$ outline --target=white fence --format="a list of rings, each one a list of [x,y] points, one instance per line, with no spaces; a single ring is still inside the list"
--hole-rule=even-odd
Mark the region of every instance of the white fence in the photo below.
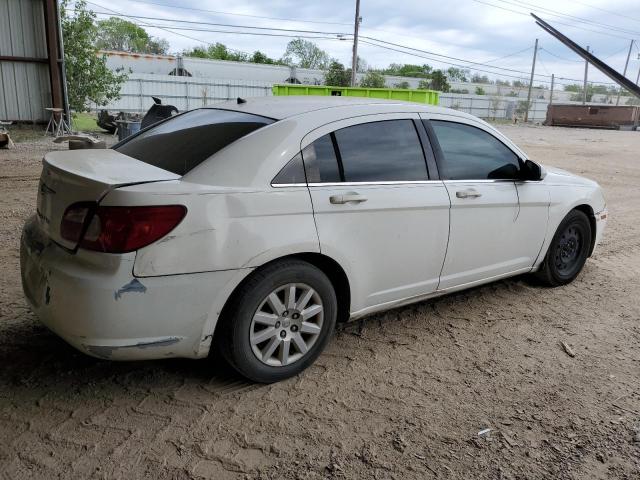
[[[180,77],[165,75],[141,74],[131,74],[121,89],[120,99],[110,103],[105,107],[95,107],[96,110],[105,109],[112,111],[135,112],[141,113],[147,111],[153,103],[152,96],[160,97],[164,104],[170,104],[176,106],[180,111],[184,111],[239,97],[251,97],[271,95],[271,82],[226,80],[202,78]]]
[[[484,119],[512,119],[514,114],[522,118],[523,114],[523,109],[526,105],[526,99],[515,97],[457,94],[451,94],[447,93],[440,95],[440,106],[446,107],[465,112]],[[529,121],[542,122],[546,117],[548,100],[536,99],[531,101],[531,107],[529,110]]]
[[[181,111],[197,108],[240,97],[272,96],[272,82],[217,79],[201,77],[179,77],[166,75],[144,74],[131,74],[123,86],[120,99],[112,102],[105,107],[94,107],[98,110],[104,108],[112,111],[135,112],[142,113],[147,111],[153,103],[151,96],[160,97],[165,104],[174,105]],[[526,99],[515,97],[487,95],[455,94],[447,93],[440,95],[440,105],[469,113],[478,117],[488,119],[511,119],[522,107]],[[548,100],[534,99],[529,114],[529,120],[540,122],[545,120]],[[562,102],[578,104],[580,102]]]

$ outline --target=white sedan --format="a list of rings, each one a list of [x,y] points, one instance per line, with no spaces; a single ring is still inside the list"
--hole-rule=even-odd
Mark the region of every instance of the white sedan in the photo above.
[[[323,350],[337,323],[507,277],[531,272],[550,287],[574,281],[602,235],[608,213],[600,187],[594,182],[557,169],[543,168],[488,123],[458,111],[416,104],[341,97],[266,98],[230,102],[181,114],[153,126],[107,150],[58,151],[45,155],[37,202],[37,213],[25,223],[21,244],[22,281],[26,298],[43,323],[77,349],[99,358],[125,360],[176,357],[202,358],[215,348],[243,375],[258,382],[273,382],[296,374],[311,364]]]

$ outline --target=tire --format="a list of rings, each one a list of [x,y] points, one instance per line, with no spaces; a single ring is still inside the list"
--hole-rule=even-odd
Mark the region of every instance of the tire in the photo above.
[[[589,254],[593,232],[588,218],[586,214],[577,210],[572,210],[561,222],[550,244],[544,260],[539,270],[534,275],[538,281],[547,286],[554,287],[565,285],[573,281],[581,271]]]
[[[296,260],[285,260],[267,266],[253,273],[233,296],[223,313],[221,331],[216,337],[218,347],[231,366],[247,379],[262,383],[272,383],[294,376],[312,364],[324,349],[335,328],[337,313],[337,301],[333,285],[324,273],[307,262]],[[294,302],[290,301],[292,291]]]

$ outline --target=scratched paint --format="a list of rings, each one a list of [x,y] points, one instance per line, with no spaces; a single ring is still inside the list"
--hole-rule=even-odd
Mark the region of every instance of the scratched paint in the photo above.
[[[121,350],[156,348],[171,346],[181,341],[181,337],[170,337],[165,339],[152,342],[143,342],[132,345],[112,346],[114,345],[84,345],[84,346],[88,352],[100,358],[109,359],[113,356],[114,351]],[[172,351],[167,353],[172,354]]]
[[[134,279],[122,287],[115,292],[114,295],[115,300],[117,301],[122,298],[123,295],[127,293],[146,293],[147,289],[138,279]]]

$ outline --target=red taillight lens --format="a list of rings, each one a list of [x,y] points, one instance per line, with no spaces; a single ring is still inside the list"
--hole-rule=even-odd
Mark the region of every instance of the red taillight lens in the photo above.
[[[80,243],[81,248],[109,253],[126,253],[142,248],[158,240],[167,234],[179,224],[187,213],[186,207],[179,205],[158,206],[120,207],[101,206],[97,208]]]
[[[75,244],[79,242],[83,233],[85,224],[91,212],[95,209],[96,205],[94,202],[80,202],[69,206],[65,211],[62,219],[60,231],[61,237]]]

